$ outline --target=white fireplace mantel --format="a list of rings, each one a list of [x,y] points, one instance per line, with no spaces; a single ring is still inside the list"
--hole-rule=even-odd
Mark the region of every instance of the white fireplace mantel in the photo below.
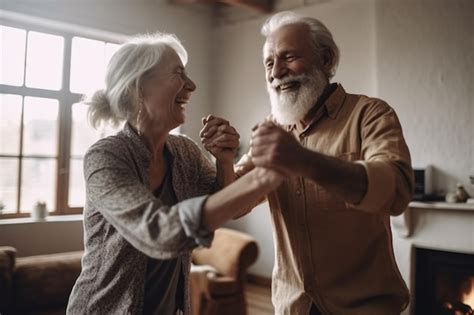
[[[470,203],[458,203],[436,202],[418,202],[412,201],[409,205],[406,211],[400,215],[392,218],[391,219],[392,226],[399,236],[405,238],[412,236],[417,227],[416,220],[414,220],[415,212],[420,211],[426,210],[435,211],[454,212],[461,211],[470,211],[474,216],[474,204]]]

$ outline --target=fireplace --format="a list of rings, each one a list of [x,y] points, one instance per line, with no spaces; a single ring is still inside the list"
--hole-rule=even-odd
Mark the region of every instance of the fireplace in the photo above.
[[[468,254],[421,248],[415,248],[415,296],[414,314],[427,315],[473,315],[474,301],[474,254]]]

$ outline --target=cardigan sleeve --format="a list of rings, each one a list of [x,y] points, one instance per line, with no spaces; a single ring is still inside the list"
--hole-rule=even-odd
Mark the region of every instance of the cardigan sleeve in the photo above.
[[[199,245],[209,246],[212,239],[212,235],[200,227],[201,213],[206,196],[199,196],[182,201],[172,206],[166,206],[139,180],[128,158],[118,150],[99,145],[91,148],[86,154],[84,160],[84,170],[88,205],[96,208],[119,233],[134,247],[148,256],[159,259],[169,259],[190,251]]]

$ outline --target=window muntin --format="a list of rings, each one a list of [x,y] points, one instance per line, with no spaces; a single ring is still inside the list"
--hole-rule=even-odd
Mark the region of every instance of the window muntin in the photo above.
[[[33,29],[15,26],[0,25],[0,66],[0,174],[0,218],[14,217],[27,215],[37,201],[47,202],[48,211],[53,214],[81,213],[84,202],[84,182],[82,168],[82,160],[85,152],[90,145],[102,137],[115,133],[122,127],[108,128],[96,131],[87,122],[87,106],[77,103],[83,95],[103,86],[102,81],[106,66],[112,55],[120,46],[114,43],[54,31],[50,33],[44,29]],[[80,43],[79,50],[73,48],[75,42]],[[92,47],[90,54],[83,50]]]

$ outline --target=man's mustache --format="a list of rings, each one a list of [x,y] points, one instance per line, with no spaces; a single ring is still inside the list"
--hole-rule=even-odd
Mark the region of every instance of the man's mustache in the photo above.
[[[279,87],[281,85],[286,84],[292,82],[298,82],[301,84],[309,80],[309,76],[306,74],[302,74],[298,75],[293,75],[285,77],[281,79],[275,79],[270,83],[269,84],[270,87],[275,89]]]

